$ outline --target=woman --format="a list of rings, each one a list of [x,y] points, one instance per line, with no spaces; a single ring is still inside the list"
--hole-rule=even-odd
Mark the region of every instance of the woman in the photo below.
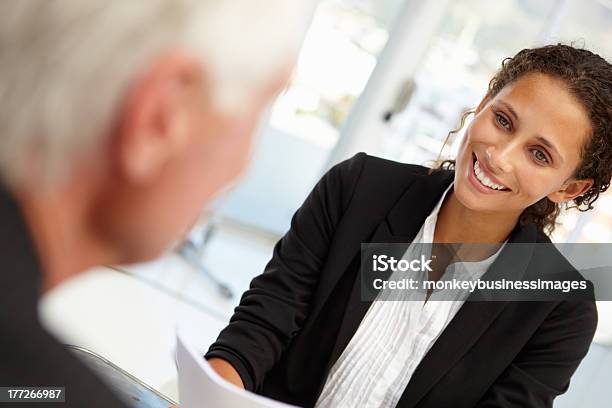
[[[303,406],[337,407],[500,407],[550,407],[554,398],[568,389],[570,378],[587,352],[596,327],[597,315],[591,291],[585,302],[572,299],[543,302],[452,302],[452,307],[428,309],[436,302],[425,302],[415,315],[414,302],[362,302],[358,277],[361,242],[506,243],[550,243],[547,233],[553,231],[560,204],[571,202],[587,209],[609,187],[612,169],[612,67],[602,57],[564,44],[523,50],[502,64],[468,127],[455,161],[446,161],[433,171],[421,166],[396,163],[360,154],[332,168],[319,182],[292,220],[290,231],[275,245],[273,256],[264,273],[253,280],[231,320],[206,355],[214,369],[231,382],[267,396]],[[534,256],[515,259],[517,270],[530,271],[535,264],[554,273],[555,267]],[[487,258],[480,267],[483,274],[493,258]],[[505,248],[490,256],[503,256]],[[554,265],[563,263],[560,254]]]

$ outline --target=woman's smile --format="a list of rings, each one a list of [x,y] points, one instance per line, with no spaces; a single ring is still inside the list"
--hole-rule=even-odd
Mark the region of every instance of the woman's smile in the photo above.
[[[512,191],[507,186],[501,183],[498,179],[493,176],[484,163],[480,160],[478,158],[474,152],[472,152],[472,164],[469,168],[468,177],[468,181],[476,190],[485,194],[502,194]]]

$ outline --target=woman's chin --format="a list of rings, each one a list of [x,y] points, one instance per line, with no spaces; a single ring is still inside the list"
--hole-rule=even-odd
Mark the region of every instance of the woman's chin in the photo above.
[[[461,182],[454,185],[454,195],[457,202],[462,206],[472,211],[483,212],[489,212],[493,209],[488,205],[488,199],[481,194],[473,190],[468,186]]]

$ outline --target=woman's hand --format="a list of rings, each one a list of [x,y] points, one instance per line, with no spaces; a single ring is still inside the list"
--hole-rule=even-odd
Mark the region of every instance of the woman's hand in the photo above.
[[[244,385],[240,376],[233,366],[225,360],[218,358],[212,358],[207,361],[216,372],[218,374],[224,379],[229,382],[237,386],[242,389],[244,389]]]

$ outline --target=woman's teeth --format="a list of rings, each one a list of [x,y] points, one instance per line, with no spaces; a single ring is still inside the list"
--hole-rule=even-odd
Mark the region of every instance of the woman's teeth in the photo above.
[[[489,179],[489,178],[485,176],[484,172],[480,169],[479,162],[476,160],[474,163],[474,170],[476,177],[483,185],[492,189],[499,190],[505,190],[508,188],[504,186],[493,182]]]

